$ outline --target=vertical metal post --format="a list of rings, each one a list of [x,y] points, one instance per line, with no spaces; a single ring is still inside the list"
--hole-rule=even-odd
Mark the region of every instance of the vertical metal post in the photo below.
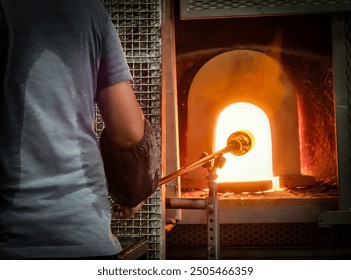
[[[215,181],[216,177],[213,170],[209,173],[209,196],[207,199],[207,224],[208,246],[208,260],[219,260],[219,252],[220,244],[219,233],[220,229],[219,227],[218,212],[219,214],[218,208],[217,185]]]
[[[339,198],[339,210],[347,210],[351,209],[351,154],[350,145],[351,141],[350,122],[350,89],[347,84],[348,80],[347,75],[350,70],[349,68],[346,52],[346,46],[347,46],[345,38],[346,27],[346,17],[345,13],[340,15],[334,15],[332,23],[333,39],[333,55],[334,77],[334,82],[336,114],[337,141],[338,159],[338,176]]]
[[[169,1],[162,1],[162,47],[161,51],[162,57],[162,112],[167,112],[162,114],[161,133],[162,143],[161,147],[162,155],[162,174],[169,174],[179,169],[179,162],[178,123],[177,92],[175,64],[175,42],[174,21],[173,0]],[[181,184],[180,177],[177,177],[163,187],[162,186],[164,196],[168,198],[179,198],[181,195]],[[180,209],[166,209],[165,207],[162,217],[164,221],[165,227],[172,228],[175,224],[175,222],[181,220],[182,210]],[[165,256],[166,248],[165,234],[164,236],[164,247],[163,251]]]
[[[338,168],[338,180],[339,202],[339,207],[338,211],[329,211],[321,212],[318,216],[318,222],[320,226],[345,225],[351,225],[351,99],[350,72],[351,61],[350,54],[351,50],[350,27],[351,16],[348,12],[347,14],[334,14],[332,18],[332,32],[333,54],[334,83],[335,101],[335,108]]]

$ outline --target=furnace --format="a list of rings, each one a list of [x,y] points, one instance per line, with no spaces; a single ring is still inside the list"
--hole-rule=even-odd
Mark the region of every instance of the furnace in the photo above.
[[[286,185],[292,186],[293,179],[295,186],[313,184],[314,180],[310,176],[302,175],[301,170],[297,93],[293,83],[285,72],[283,64],[268,55],[257,51],[239,49],[225,52],[210,59],[197,73],[192,82],[189,90],[187,108],[188,123],[187,130],[187,157],[189,161],[195,161],[201,150],[208,151],[218,150],[225,146],[225,142],[230,134],[238,130],[249,130],[254,135],[255,145],[250,152],[241,157],[236,157],[229,154],[225,165],[218,171],[219,177],[217,181],[236,182],[256,182],[254,190],[260,190],[257,182],[261,182],[263,190]],[[240,192],[245,189],[237,183]],[[237,192],[233,183],[232,192]],[[197,175],[189,175],[190,178]]]
[[[263,183],[262,188],[266,189],[264,181],[272,181],[271,185],[286,187],[294,187],[312,185],[319,180],[331,179],[336,176],[335,135],[330,132],[335,131],[335,118],[333,94],[333,84],[330,34],[322,32],[316,33],[314,29],[320,24],[319,30],[330,30],[330,16],[300,16],[261,18],[254,20],[267,33],[267,41],[263,43],[255,37],[253,31],[246,30],[254,19],[226,19],[204,22],[207,36],[212,44],[205,50],[193,43],[193,48],[179,54],[178,65],[181,103],[179,113],[186,116],[180,116],[181,146],[181,157],[184,156],[183,162],[195,162],[203,151],[212,152],[224,145],[226,137],[235,130],[250,129],[256,136],[255,150],[241,158],[229,157],[228,161],[219,172],[219,181],[222,173],[229,174],[229,162],[234,160],[238,161],[231,171],[233,176],[247,177],[244,181],[256,181],[255,177]],[[191,41],[190,37],[201,31],[201,20],[194,22],[179,22],[179,40]],[[226,28],[229,40],[239,40],[231,48],[227,47],[230,42],[216,42],[218,28],[223,32]],[[313,25],[299,32],[300,40],[290,47],[286,42],[296,35],[296,30],[292,26],[292,22],[297,22],[300,27]],[[192,181],[205,177],[204,170],[199,170],[186,177]],[[245,37],[233,36],[233,29]],[[218,138],[218,133],[225,133],[222,142]],[[194,31],[190,36],[181,29],[187,25],[188,34]],[[319,45],[320,41],[325,41],[323,51]],[[250,42],[242,43],[251,34]],[[309,46],[306,45],[306,37],[311,41]],[[313,71],[307,73],[306,69],[313,67]],[[183,51],[180,45],[179,52]]]
[[[345,109],[348,105],[350,56],[350,17],[351,3],[347,1],[262,1],[258,2],[236,1],[209,1],[183,0],[174,2],[173,13],[174,34],[173,38],[175,67],[173,81],[176,85],[173,102],[167,94],[168,106],[174,106],[177,110],[173,121],[178,125],[173,135],[170,131],[174,122],[167,126],[166,145],[175,143],[167,140],[169,135],[177,137],[179,148],[173,153],[168,150],[166,157],[177,157],[175,164],[166,168],[184,170],[188,166],[225,147],[228,137],[237,131],[249,131],[253,136],[254,144],[251,150],[241,157],[225,153],[225,164],[216,170],[216,179],[219,202],[218,211],[220,248],[230,255],[230,247],[240,243],[255,247],[266,247],[267,243],[259,241],[260,230],[280,231],[279,235],[288,237],[283,246],[302,244],[302,255],[306,253],[302,240],[318,232],[311,233],[311,229],[320,226],[350,224],[351,188],[348,142],[350,138],[348,132],[350,124],[347,120]],[[208,207],[200,201],[211,194],[211,183],[208,168],[201,167],[180,176],[179,181],[169,182],[167,187],[172,190],[179,188],[181,198],[177,201],[175,191],[167,200],[169,208],[183,208],[175,216],[178,221],[168,235],[168,245],[175,256],[188,247],[204,245],[206,238],[196,231],[203,230],[210,237],[217,225],[209,226]],[[248,233],[240,242],[232,240],[231,230],[239,234],[237,228]],[[300,232],[298,240],[289,239],[289,233],[304,225],[307,231]],[[207,240],[208,250],[216,245]],[[174,236],[179,232],[182,240]],[[191,236],[198,236],[202,243]]]

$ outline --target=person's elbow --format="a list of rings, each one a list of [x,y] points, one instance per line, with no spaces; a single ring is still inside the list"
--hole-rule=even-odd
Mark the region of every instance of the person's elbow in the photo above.
[[[140,142],[143,137],[144,133],[144,120],[141,122],[131,124],[127,127],[124,128],[126,129],[118,129],[109,128],[107,125],[107,132],[110,138],[114,143],[125,146],[129,146],[137,143]]]

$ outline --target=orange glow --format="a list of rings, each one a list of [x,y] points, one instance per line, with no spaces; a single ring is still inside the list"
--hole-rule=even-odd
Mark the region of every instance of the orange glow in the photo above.
[[[242,182],[255,181],[272,180],[275,187],[277,180],[273,178],[272,165],[272,152],[271,131],[268,118],[264,111],[252,104],[240,102],[232,104],[225,108],[220,114],[217,123],[215,135],[215,151],[219,150],[226,146],[227,140],[230,135],[236,131],[245,130],[251,132],[254,137],[254,144],[250,151],[241,156],[235,156],[230,153],[225,154],[226,162],[222,169],[217,170],[218,177],[217,182]]]

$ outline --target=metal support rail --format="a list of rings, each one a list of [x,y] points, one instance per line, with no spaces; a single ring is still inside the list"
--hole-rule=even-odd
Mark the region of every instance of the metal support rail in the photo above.
[[[217,185],[216,181],[217,177],[217,169],[223,167],[225,160],[222,155],[229,152],[238,156],[245,154],[251,149],[252,143],[252,138],[245,132],[240,131],[232,134],[228,138],[226,147],[209,155],[206,155],[196,162],[173,173],[161,179],[159,185],[164,184],[180,176],[201,166],[207,168],[209,173],[208,177],[209,183],[209,196],[205,199],[196,199],[186,200],[179,198],[166,199],[166,207],[174,209],[205,209],[207,213],[207,217],[208,259],[214,260],[219,259],[219,251],[220,246],[219,241],[219,225],[218,214],[219,200],[217,196]]]

